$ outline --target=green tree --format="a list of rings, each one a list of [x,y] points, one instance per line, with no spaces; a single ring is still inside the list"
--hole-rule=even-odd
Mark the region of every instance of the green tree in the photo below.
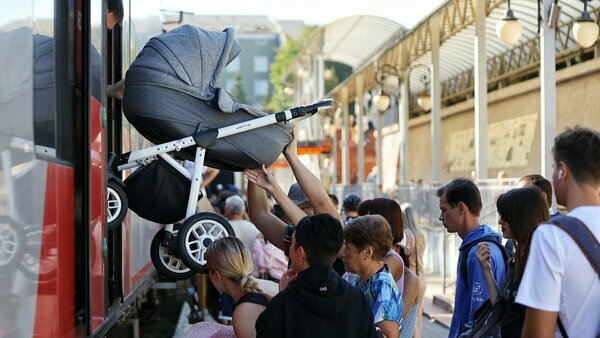
[[[242,79],[240,74],[238,73],[236,76],[234,84],[232,88],[232,92],[231,94],[236,98],[238,102],[243,103],[249,104],[247,95],[243,85]]]
[[[288,36],[285,41],[277,50],[274,60],[271,64],[270,69],[270,81],[273,87],[270,99],[265,107],[266,111],[277,112],[290,108],[293,104],[292,97],[284,92],[285,86],[293,84],[293,75],[288,73],[289,68],[303,46],[304,42],[311,32],[315,30],[318,26],[306,26],[300,37],[294,39]]]
[[[327,93],[334,89],[336,86],[350,76],[353,72],[352,67],[342,63],[334,61],[325,61],[325,70],[326,74],[325,81],[325,93]],[[327,77],[327,73],[329,73],[329,78]]]

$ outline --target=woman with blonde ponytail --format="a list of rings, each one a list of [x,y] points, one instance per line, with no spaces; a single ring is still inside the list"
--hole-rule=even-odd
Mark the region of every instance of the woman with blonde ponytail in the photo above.
[[[251,253],[241,240],[235,237],[219,238],[208,247],[205,256],[209,277],[212,283],[219,292],[225,292],[234,298],[235,305],[232,317],[233,328],[237,338],[256,337],[255,324],[259,314],[263,312],[270,299],[258,286],[258,282],[252,277],[253,267]]]

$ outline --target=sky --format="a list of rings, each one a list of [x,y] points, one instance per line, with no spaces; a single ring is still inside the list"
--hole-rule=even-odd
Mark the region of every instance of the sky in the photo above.
[[[448,0],[213,0],[209,1],[203,0],[162,0],[162,8],[168,9],[189,11],[199,15],[268,15],[277,20],[302,20],[306,24],[313,24],[324,25],[347,16],[362,15],[370,15],[384,17],[395,21],[407,28],[411,28],[424,19],[434,10]]]

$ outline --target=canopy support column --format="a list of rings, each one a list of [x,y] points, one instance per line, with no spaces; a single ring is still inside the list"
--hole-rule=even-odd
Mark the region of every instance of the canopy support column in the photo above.
[[[432,168],[432,181],[441,181],[441,97],[440,68],[440,25],[439,27],[440,18],[438,14],[430,20],[431,40],[431,53],[432,57],[431,76],[431,97],[432,101],[431,118]]]
[[[553,142],[556,132],[556,66],[555,61],[556,57],[555,46],[555,29],[547,26],[551,6],[554,1],[548,0],[543,0],[542,29],[540,39],[540,46],[541,60],[540,64],[541,100],[541,175],[549,178],[552,174],[552,166],[553,162],[552,151]]]
[[[349,119],[349,108],[348,97],[346,89],[344,89],[343,97],[342,110],[342,122],[341,148],[342,154],[342,184],[349,184],[350,170],[349,145],[350,132]]]
[[[361,84],[355,103],[356,120],[357,128],[358,139],[357,158],[357,181],[356,183],[360,184],[364,183],[365,164],[364,147],[365,142],[364,137],[364,130],[362,122],[363,118],[366,114],[365,113],[365,93],[364,93]]]
[[[488,178],[488,139],[487,126],[488,122],[487,103],[487,66],[486,43],[486,14],[487,0],[477,0],[475,8],[475,23],[476,33],[474,40],[475,79],[474,91],[475,97],[475,138],[476,178],[481,179]]]
[[[400,154],[399,158],[400,164],[400,184],[409,184],[409,177],[408,162],[409,156],[408,152],[409,132],[409,128],[408,124],[409,118],[409,101],[410,97],[409,88],[409,72],[407,69],[403,75],[400,83],[399,108],[399,120]]]

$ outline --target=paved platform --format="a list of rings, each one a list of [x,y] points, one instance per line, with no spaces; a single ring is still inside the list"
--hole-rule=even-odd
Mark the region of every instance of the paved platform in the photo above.
[[[444,289],[444,281],[443,276],[432,274],[426,276],[427,280],[427,287],[424,298],[424,308],[423,312],[426,317],[448,328],[450,327],[454,302],[454,285],[448,286]],[[445,283],[450,283],[447,279]]]

